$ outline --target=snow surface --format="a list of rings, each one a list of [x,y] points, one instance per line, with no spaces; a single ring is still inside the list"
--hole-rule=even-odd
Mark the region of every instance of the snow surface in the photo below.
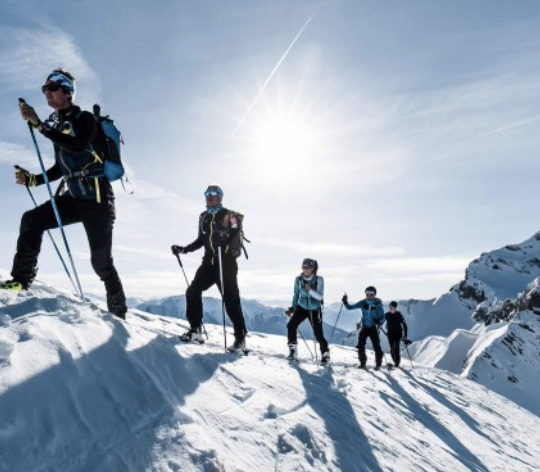
[[[93,304],[83,305],[72,297],[37,282],[31,291],[19,294],[0,291],[0,472],[203,471],[400,471],[484,471],[525,472],[538,470],[540,459],[540,418],[477,383],[437,369],[416,365],[414,370],[365,372],[352,367],[357,356],[352,348],[332,346],[333,367],[323,370],[310,361],[305,345],[300,345],[302,362],[294,366],[285,361],[286,343],[284,337],[251,333],[248,341],[252,352],[247,356],[224,354],[219,327],[207,326],[210,339],[205,345],[181,344],[176,336],[186,328],[181,320],[130,311],[127,322],[117,321]]]

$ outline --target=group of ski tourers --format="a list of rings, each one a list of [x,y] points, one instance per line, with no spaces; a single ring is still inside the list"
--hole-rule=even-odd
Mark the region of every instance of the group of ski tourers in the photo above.
[[[85,299],[62,226],[82,222],[90,245],[92,267],[105,285],[108,311],[123,320],[127,312],[126,299],[121,281],[113,262],[112,251],[113,228],[115,219],[115,199],[111,183],[123,175],[120,157],[120,135],[108,117],[100,117],[97,104],[93,113],[82,110],[74,104],[76,88],[74,77],[64,69],[57,69],[50,73],[42,87],[47,103],[55,111],[43,122],[33,108],[20,98],[20,115],[28,123],[42,170],[38,175],[16,166],[16,183],[26,187],[36,207],[23,215],[11,274],[12,279],[1,283],[2,288],[15,291],[27,290],[37,275],[38,258],[44,233],[54,228],[60,228],[77,284],[73,283],[75,290]],[[173,245],[171,249],[184,269],[179,256],[205,247],[202,262],[186,292],[186,316],[191,328],[179,338],[185,342],[203,343],[203,312],[202,293],[214,285],[218,286],[224,306],[234,328],[234,343],[228,348],[231,352],[246,349],[246,326],[241,304],[238,282],[238,257],[244,253],[243,215],[222,206],[223,191],[218,185],[212,185],[205,191],[206,209],[199,217],[197,239],[187,246]],[[297,334],[301,323],[308,319],[321,351],[321,365],[327,365],[330,359],[329,344],[323,334],[324,279],[318,275],[318,263],[312,259],[305,259],[302,264],[302,273],[295,279],[292,306],[285,312],[289,318],[287,326],[290,359],[298,359]],[[362,313],[358,328],[358,348],[360,367],[366,368],[366,340],[370,339],[375,352],[376,368],[380,368],[383,358],[379,333],[385,322],[394,366],[400,366],[400,344],[402,340],[407,344],[407,325],[395,302],[390,302],[390,309],[386,314],[374,287],[369,286],[365,291],[366,298],[351,306],[346,295],[342,298],[342,306],[349,310],[360,309]],[[35,135],[36,130],[53,143],[55,162],[51,168],[45,170]],[[37,206],[30,188],[47,184],[50,200]],[[54,195],[51,190],[50,182],[61,179],[62,183]],[[71,275],[55,244],[57,251],[72,282]]]

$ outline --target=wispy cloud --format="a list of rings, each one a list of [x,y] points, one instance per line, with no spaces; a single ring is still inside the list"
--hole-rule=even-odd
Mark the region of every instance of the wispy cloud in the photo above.
[[[462,275],[465,269],[474,257],[448,257],[410,257],[396,258],[373,261],[367,264],[367,268],[383,271],[390,271],[397,274],[437,273],[453,273]]]
[[[25,146],[8,142],[0,141],[0,163],[11,164],[17,164],[23,167],[28,166],[28,167],[36,164],[36,156],[33,150]]]
[[[48,26],[40,29],[26,29],[0,25],[0,82],[3,87],[20,91],[31,90],[36,90],[44,80],[47,74],[53,69],[62,66],[73,72],[81,86],[77,101],[89,104],[99,98],[101,85],[99,77],[84,57],[73,37],[61,30],[52,26]]]
[[[387,257],[400,256],[405,254],[405,249],[398,247],[387,247],[379,248],[357,245],[334,243],[321,243],[309,241],[309,253],[319,256],[338,256],[361,257],[365,258],[372,257]],[[306,245],[305,241],[285,240],[268,238],[257,239],[256,243],[261,243],[271,247],[288,249],[294,252],[305,254],[306,250]]]

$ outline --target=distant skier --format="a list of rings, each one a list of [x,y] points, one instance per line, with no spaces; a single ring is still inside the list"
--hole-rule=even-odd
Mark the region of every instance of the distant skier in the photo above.
[[[401,359],[400,352],[400,344],[403,339],[404,344],[409,344],[408,335],[408,328],[404,316],[397,309],[398,303],[393,300],[390,304],[390,310],[385,315],[387,334],[390,347],[391,356],[395,366],[399,368]]]
[[[323,277],[317,275],[318,269],[318,264],[316,260],[305,258],[302,264],[302,273],[296,277],[294,284],[294,293],[291,307],[286,311],[290,319],[287,325],[289,350],[289,359],[298,359],[297,336],[297,332],[300,324],[307,319],[309,320],[313,330],[316,339],[319,344],[321,352],[321,365],[327,365],[330,360],[330,354],[328,345],[323,332],[322,307],[324,295],[324,281]]]
[[[186,291],[186,316],[191,328],[179,338],[185,342],[193,341],[203,343],[202,332],[203,313],[202,294],[216,283],[222,294],[227,313],[234,327],[235,342],[228,350],[233,350],[245,348],[245,338],[247,331],[242,310],[237,278],[238,272],[237,258],[243,253],[243,238],[242,225],[243,215],[227,209],[222,206],[223,192],[218,185],[212,185],[204,192],[207,210],[200,215],[199,222],[198,237],[194,242],[184,247],[173,245],[171,249],[174,254],[185,254],[198,250],[204,246],[205,250],[201,265],[197,271],[193,281]],[[224,289],[222,291],[219,255],[219,247],[222,254],[222,269]]]
[[[366,298],[353,305],[349,305],[347,295],[343,295],[342,302],[347,310],[361,309],[362,316],[360,321],[361,327],[359,331],[357,348],[361,368],[365,369],[367,361],[366,348],[365,350],[367,338],[370,338],[375,353],[376,365],[377,371],[381,367],[383,356],[383,352],[380,343],[379,330],[385,319],[384,311],[382,301],[376,297],[377,292],[375,287],[370,286],[365,289]]]
[[[125,297],[121,281],[113,262],[112,251],[113,229],[115,218],[115,199],[111,184],[104,175],[104,152],[107,145],[105,134],[98,131],[98,124],[92,113],[82,110],[73,103],[75,92],[75,79],[70,73],[62,69],[56,69],[49,75],[42,89],[48,104],[55,111],[43,123],[32,107],[21,103],[20,115],[54,145],[55,164],[46,172],[50,182],[63,178],[67,190],[55,199],[64,226],[82,222],[88,239],[91,255],[91,262],[95,272],[105,284],[108,310],[117,317],[124,318],[127,310]],[[58,227],[52,205],[49,201],[23,214],[11,275],[13,279],[5,282],[3,288],[16,291],[27,290],[37,275],[37,267],[44,231]],[[16,173],[16,183],[30,187],[45,184],[44,175],[35,175],[19,167]]]

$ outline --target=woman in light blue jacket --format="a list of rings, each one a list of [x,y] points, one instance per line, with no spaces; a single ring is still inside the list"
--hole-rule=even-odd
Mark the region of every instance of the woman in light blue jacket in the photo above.
[[[315,337],[320,346],[321,352],[321,365],[327,365],[330,359],[330,355],[328,345],[323,333],[322,310],[324,291],[324,279],[317,275],[318,265],[317,261],[310,259],[304,259],[302,266],[302,274],[296,277],[294,285],[294,294],[291,306],[287,312],[290,319],[287,325],[288,333],[288,340],[290,352],[288,358],[291,359],[298,359],[297,340],[297,332],[300,324],[308,318],[312,326]]]

